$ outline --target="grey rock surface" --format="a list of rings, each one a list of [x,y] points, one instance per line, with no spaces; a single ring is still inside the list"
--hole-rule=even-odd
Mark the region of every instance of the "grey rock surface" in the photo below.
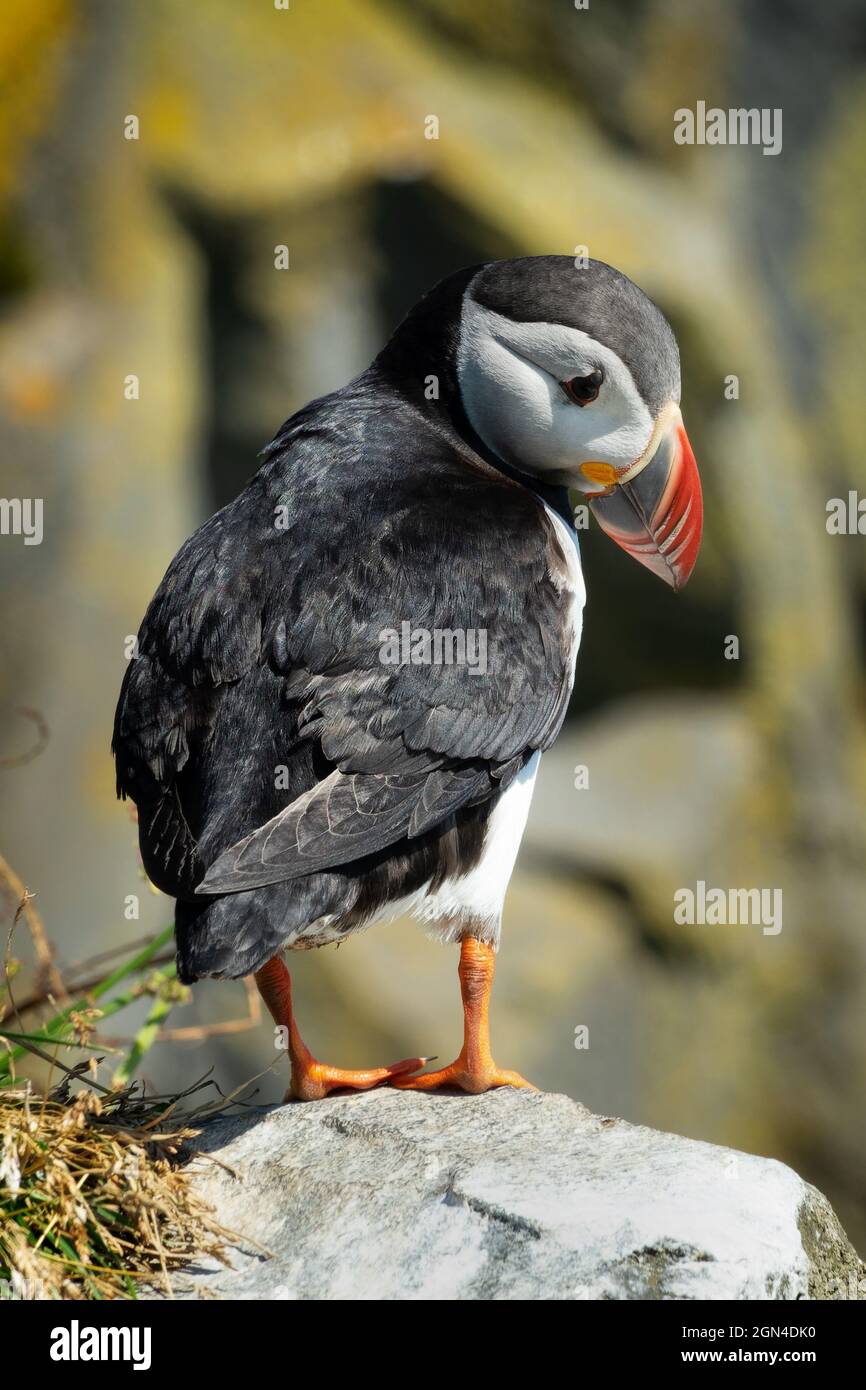
[[[204,1261],[174,1282],[177,1296],[233,1299],[474,1300],[509,1299],[783,1299],[839,1297],[864,1270],[826,1199],[782,1163],[597,1116],[563,1095],[504,1090],[477,1097],[382,1091],[246,1112],[210,1121],[202,1133],[193,1163],[196,1186],[239,1238],[228,1268]]]

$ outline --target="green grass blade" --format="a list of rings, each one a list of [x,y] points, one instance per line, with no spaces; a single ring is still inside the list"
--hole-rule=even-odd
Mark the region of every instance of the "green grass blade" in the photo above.
[[[156,936],[148,945],[120,965],[98,985],[88,992],[87,997],[67,1005],[42,1027],[46,1041],[58,1041],[69,1022],[69,1017],[73,1012],[86,1009],[92,1001],[102,998],[118,984],[141,971],[170,939],[174,929],[173,923]],[[14,1062],[26,1055],[28,1049],[19,1046],[0,1055],[0,1085]],[[103,1010],[103,1017],[109,1017],[138,997],[137,993],[131,991],[113,1001],[108,1001]]]

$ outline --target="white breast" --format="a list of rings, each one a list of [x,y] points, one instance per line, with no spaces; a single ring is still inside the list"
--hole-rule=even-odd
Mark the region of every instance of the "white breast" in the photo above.
[[[500,797],[489,818],[480,860],[473,869],[461,877],[447,880],[433,892],[428,894],[425,886],[415,897],[409,908],[419,920],[429,922],[440,939],[457,941],[471,923],[474,935],[498,945],[503,903],[527,821],[541,754],[536,752]]]
[[[583,610],[586,602],[586,591],[581,562],[578,538],[574,527],[568,524],[550,507],[545,503],[545,512],[553,526],[567,563],[565,585],[570,592],[571,604],[569,617],[571,646],[570,657],[570,691],[574,678],[574,666],[582,633]],[[551,581],[558,587],[562,587],[555,574],[551,574]]]

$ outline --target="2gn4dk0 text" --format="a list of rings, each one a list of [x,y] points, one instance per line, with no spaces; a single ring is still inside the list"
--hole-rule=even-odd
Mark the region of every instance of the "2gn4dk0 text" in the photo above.
[[[788,1337],[793,1338],[811,1338],[815,1336],[815,1326],[753,1326],[750,1333],[748,1328],[740,1326],[731,1326],[727,1328],[683,1327],[683,1337],[688,1338],[701,1338],[713,1341],[727,1336],[733,1339],[742,1340],[747,1338],[756,1339],[764,1339]]]

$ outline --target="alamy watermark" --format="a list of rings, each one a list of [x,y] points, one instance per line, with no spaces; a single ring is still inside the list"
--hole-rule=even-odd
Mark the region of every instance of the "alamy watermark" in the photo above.
[[[679,145],[760,145],[764,155],[776,156],[782,151],[782,108],[708,108],[705,101],[699,100],[694,111],[689,108],[679,108],[674,113],[674,141]]]
[[[856,490],[849,490],[846,498],[830,498],[826,504],[826,532],[831,535],[866,535],[866,498],[861,498]]]
[[[674,893],[674,922],[679,925],[750,925],[761,926],[763,935],[778,935],[782,929],[782,889],[708,888],[705,881],[699,880],[694,888],[679,888]]]
[[[866,1299],[866,1277],[860,1277],[852,1270],[845,1279],[831,1278],[827,1280],[826,1295],[829,1299],[839,1301],[860,1301]]]
[[[5,536],[11,535],[22,536],[25,545],[40,545],[43,539],[43,498],[0,498],[0,535]]]
[[[402,621],[399,630],[395,628],[382,629],[379,634],[379,661],[386,665],[414,665],[465,666],[471,675],[487,675],[487,630],[471,628],[439,629],[414,628],[408,621]]]
[[[54,1361],[115,1361],[131,1362],[134,1371],[149,1369],[152,1361],[152,1328],[145,1326],[120,1327],[110,1326],[83,1326],[74,1318],[69,1325],[53,1328],[49,1356]]]

